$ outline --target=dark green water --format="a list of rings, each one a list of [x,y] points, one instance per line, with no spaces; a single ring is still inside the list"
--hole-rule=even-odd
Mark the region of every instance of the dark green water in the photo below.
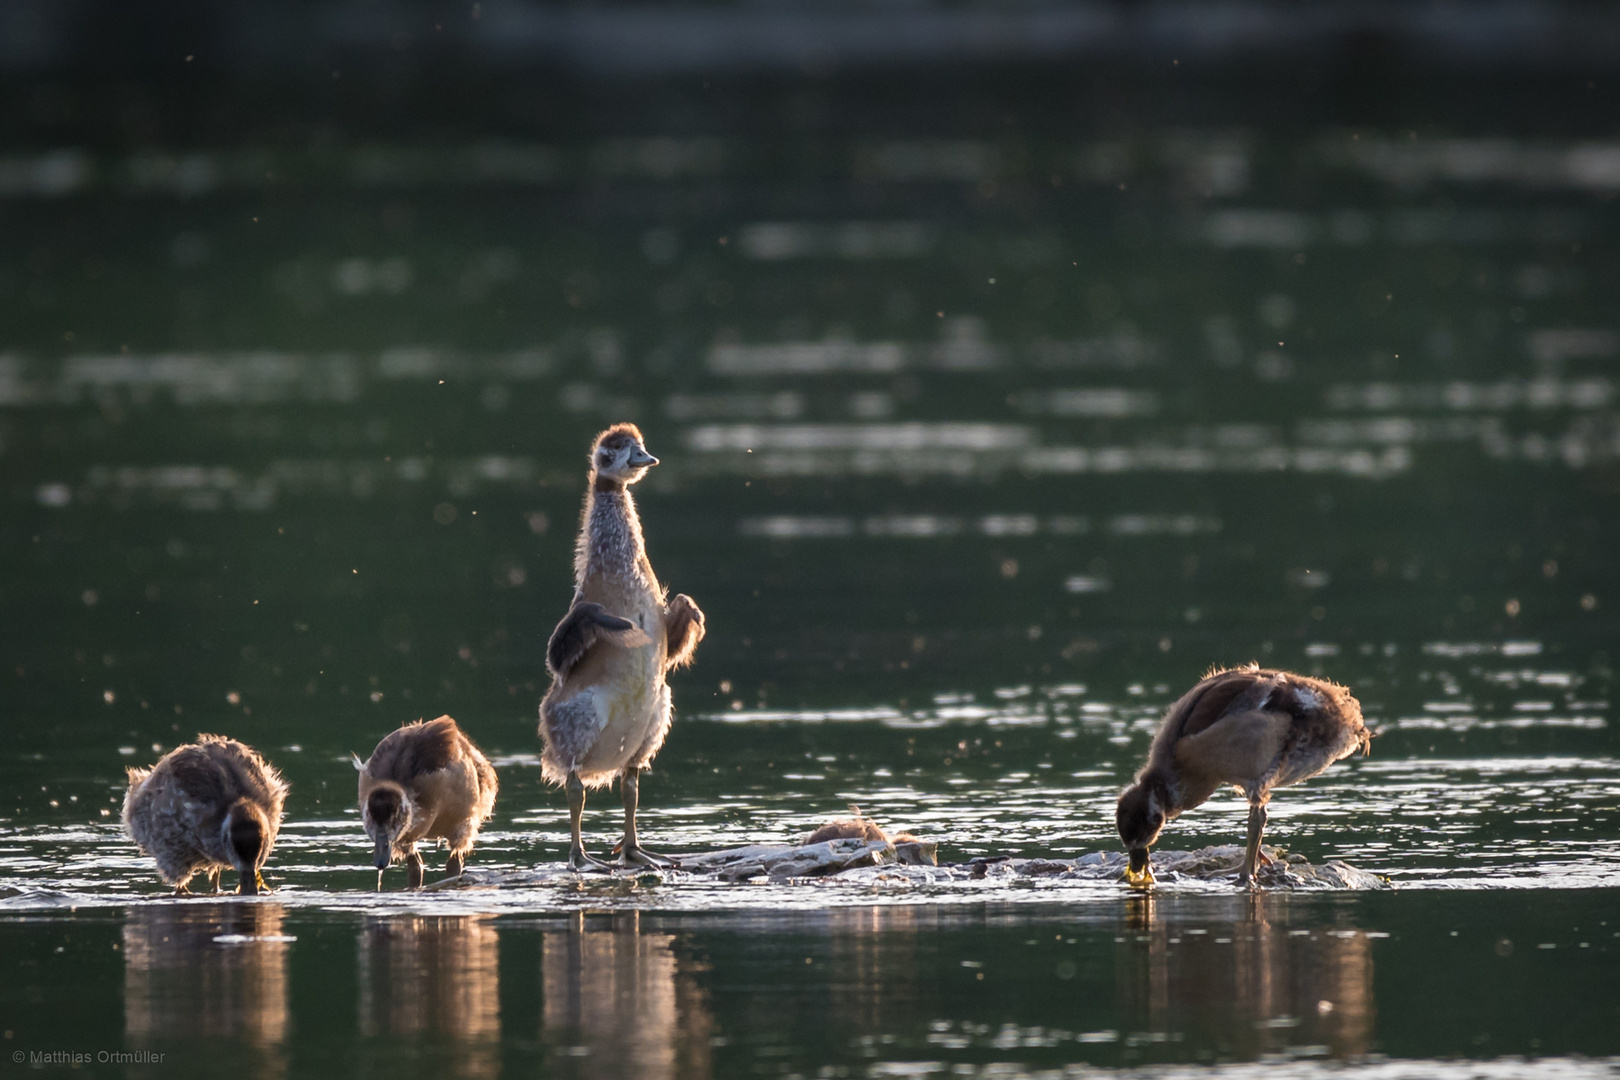
[[[0,213],[0,1053],[163,1052],[156,1064],[84,1064],[133,1074],[364,1075],[984,1075],[1226,1062],[1235,1070],[1317,1076],[1324,1060],[1378,1075],[1612,1075],[1620,1049],[1620,764],[1612,703],[1620,495],[1615,246],[1620,150],[1604,110],[1570,89],[1414,81],[1355,105],[1239,83],[1113,89],[1045,70],[983,77],[489,88],[476,122],[419,86],[268,100],[227,83],[213,109],[142,86],[36,87],[8,98]],[[472,865],[499,872],[556,866],[567,846],[564,800],[539,782],[535,728],[544,641],[569,600],[573,532],[591,435],[628,418],[664,462],[638,490],[655,569],[707,611],[711,635],[674,690],[679,721],[642,792],[644,839],[674,853],[798,836],[855,802],[882,822],[939,841],[943,860],[1112,850],[1112,807],[1166,706],[1211,665],[1261,660],[1348,683],[1381,733],[1372,753],[1276,798],[1269,838],[1313,860],[1342,859],[1391,879],[1393,893],[1259,896],[1187,883],[1144,903],[1113,885],[892,887],[584,881],[410,896],[374,893],[347,760],[403,721],[451,712],[498,763],[503,794]],[[263,749],[294,784],[265,902],[173,902],[117,825],[123,773],[202,731],[230,733]],[[1243,807],[1226,795],[1171,827],[1168,848],[1237,841]],[[610,844],[617,811],[603,795],[587,811],[592,848]]]
[[[595,913],[373,918],[260,904],[137,905],[125,915],[9,921],[0,925],[7,960],[9,1048],[164,1054],[134,1075],[216,1075],[223,1062],[242,1075],[372,1074],[387,1070],[484,1077],[511,1070],[567,1076],[930,1075],[1026,1076],[1081,1063],[1104,1067],[1255,1061],[1265,1076],[1324,1076],[1323,1060],[1358,1058],[1376,1075],[1508,1076],[1537,1058],[1536,1075],[1609,1074],[1591,1055],[1616,1054],[1615,922],[1609,896],[1586,890],[1501,895],[1170,897],[1080,908],[910,905],[726,917]],[[1516,942],[1501,937],[1503,920],[1516,927]]]

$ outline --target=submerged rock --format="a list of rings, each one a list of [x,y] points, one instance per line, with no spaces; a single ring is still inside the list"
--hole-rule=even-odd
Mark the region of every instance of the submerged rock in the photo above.
[[[577,874],[561,863],[546,864],[527,871],[483,872],[472,870],[439,885],[445,889],[531,886],[581,881],[595,888],[627,888],[711,881],[737,883],[762,880],[777,884],[810,880],[868,888],[971,887],[980,882],[995,886],[1041,888],[1047,883],[1088,883],[1124,887],[1122,879],[1128,860],[1123,851],[1094,852],[1073,859],[1003,856],[978,857],[963,863],[939,865],[933,841],[892,842],[848,837],[803,844],[756,844],[679,857],[677,869]],[[1312,865],[1304,857],[1275,848],[1264,849],[1274,862],[1257,870],[1257,886],[1267,890],[1378,890],[1392,888],[1387,879],[1336,860]],[[1152,866],[1159,888],[1199,884],[1234,886],[1244,850],[1234,844],[1183,851],[1154,851]]]
[[[936,844],[917,840],[895,843],[885,839],[867,839],[847,837],[797,845],[753,845],[680,858],[680,871],[713,875],[724,880],[741,881],[763,876],[774,880],[835,875],[851,869],[887,864],[932,865],[937,862]]]
[[[1258,867],[1255,876],[1257,885],[1269,889],[1334,889],[1371,890],[1392,888],[1387,879],[1336,860],[1317,865],[1309,863],[1303,856],[1272,847],[1262,847],[1273,862]],[[1153,851],[1151,869],[1160,884],[1171,884],[1185,880],[1208,881],[1235,880],[1243,861],[1244,847],[1237,845],[1219,845],[1188,851]],[[1105,880],[1122,878],[1128,860],[1124,851],[1095,852],[1078,858],[1071,863],[1074,876]]]
[[[833,878],[866,884],[941,884],[957,881],[1121,881],[1128,860],[1123,852],[1096,852],[1070,860],[1041,858],[979,857],[966,863],[938,865],[933,843],[890,844],[854,839],[841,839],[797,846],[755,845],[682,858],[680,871],[736,882],[764,876],[776,882],[797,878]],[[1275,890],[1370,890],[1391,888],[1386,879],[1335,860],[1315,866],[1299,855],[1268,847],[1273,863],[1259,867],[1255,878],[1259,887]],[[1153,870],[1161,886],[1183,882],[1234,882],[1242,861],[1243,849],[1233,844],[1188,851],[1154,852]]]

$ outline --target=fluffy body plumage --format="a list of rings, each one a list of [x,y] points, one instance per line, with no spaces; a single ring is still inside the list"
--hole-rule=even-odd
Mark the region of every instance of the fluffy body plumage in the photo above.
[[[632,425],[620,424],[599,435],[592,450],[590,478],[575,555],[575,595],[571,607],[552,635],[546,660],[554,679],[541,704],[539,729],[543,742],[542,769],[545,780],[569,786],[571,812],[583,806],[583,789],[602,787],[618,778],[624,786],[626,814],[626,856],[636,849],[633,826],[636,779],[661,748],[673,717],[666,673],[689,662],[704,633],[703,615],[689,596],[668,598],[647,557],[641,523],[628,488],[658,461],[643,448],[641,433]],[[576,838],[570,862],[589,862]]]
[[[1155,736],[1146,765],[1119,799],[1117,825],[1131,857],[1127,880],[1140,884],[1151,882],[1147,852],[1167,821],[1205,801],[1223,784],[1235,785],[1250,802],[1248,849],[1239,881],[1250,881],[1257,861],[1271,791],[1310,778],[1357,750],[1368,751],[1371,735],[1363,722],[1359,704],[1346,688],[1330,681],[1252,665],[1212,672],[1170,707]]]
[[[858,839],[869,842],[902,843],[918,843],[918,839],[907,831],[891,836],[872,819],[866,816],[857,804],[849,803],[848,807],[853,817],[836,819],[817,828],[801,841],[804,846],[839,839]]]
[[[451,717],[446,715],[429,722],[409,723],[383,737],[366,762],[355,761],[359,773],[359,799],[365,831],[375,844],[374,863],[380,873],[396,859],[407,863],[409,886],[420,887],[424,875],[423,860],[415,845],[422,840],[445,840],[450,850],[446,876],[453,877],[461,873],[483,823],[491,816],[499,785],[494,768]]]
[[[252,894],[264,889],[260,872],[277,838],[288,787],[275,768],[253,749],[233,739],[204,734],[195,743],[176,747],[149,769],[127,768],[129,784],[121,816],[125,830],[141,849],[155,860],[161,878],[183,895],[192,876],[203,871],[216,892],[223,868],[235,868],[242,878],[237,891]]]

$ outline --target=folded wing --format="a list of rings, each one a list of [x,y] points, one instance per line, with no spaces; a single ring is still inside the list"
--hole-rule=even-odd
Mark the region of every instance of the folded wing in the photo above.
[[[648,635],[631,621],[610,613],[600,604],[588,601],[578,601],[569,611],[555,629],[548,644],[546,665],[556,678],[563,679],[585,658],[593,647],[602,642],[609,642],[627,648],[639,647],[651,643]]]

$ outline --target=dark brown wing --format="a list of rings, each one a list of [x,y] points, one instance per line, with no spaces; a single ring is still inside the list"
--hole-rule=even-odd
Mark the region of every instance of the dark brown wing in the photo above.
[[[649,643],[647,635],[631,621],[607,612],[601,604],[581,600],[573,606],[554,630],[547,647],[547,667],[557,679],[565,678],[580,662],[594,645],[605,640],[627,647],[635,647]]]
[[[187,745],[174,750],[159,766],[169,772],[176,787],[193,801],[223,811],[226,805],[236,797],[235,793],[228,794],[226,789],[232,778],[225,766],[203,745]]]
[[[274,766],[250,746],[228,737],[204,734],[198,737],[198,747],[206,753],[220,773],[222,781],[231,791],[229,798],[248,797],[261,804],[266,813],[278,820],[288,786]]]
[[[442,716],[432,721],[408,724],[392,732],[379,743],[366,765],[372,777],[379,780],[392,780],[406,785],[415,777],[444,769],[457,756],[462,735],[456,722],[448,716]]]
[[[671,669],[688,665],[692,662],[696,648],[706,635],[706,622],[705,617],[694,601],[685,594],[678,594],[669,604],[666,626],[667,650],[666,666]]]
[[[1276,684],[1275,672],[1250,668],[1225,671],[1204,680],[1189,693],[1177,711],[1180,717],[1176,738],[1183,738],[1203,732],[1236,708],[1260,708]]]

